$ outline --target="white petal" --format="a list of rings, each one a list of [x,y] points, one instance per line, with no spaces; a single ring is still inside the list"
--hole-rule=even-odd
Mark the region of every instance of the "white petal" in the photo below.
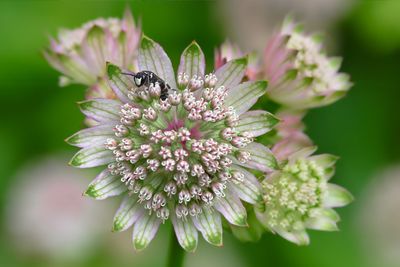
[[[315,208],[310,211],[310,212],[313,216],[314,217],[323,217],[332,221],[337,222],[340,220],[340,217],[336,211],[330,208]]]
[[[235,128],[241,132],[249,132],[252,136],[256,137],[264,134],[270,131],[279,121],[274,115],[268,112],[261,110],[254,110],[243,113],[240,117],[238,124]]]
[[[259,143],[254,142],[249,144],[245,147],[240,150],[246,151],[250,153],[250,159],[249,161],[245,163],[241,163],[237,161],[234,162],[237,164],[246,167],[259,170],[264,172],[268,172],[272,170],[274,170],[278,168],[278,164],[274,156],[270,150],[265,146]]]
[[[121,106],[121,102],[115,100],[107,99],[93,99],[80,102],[78,104],[83,114],[92,119],[96,121],[105,123],[116,122],[120,119],[119,113]]]
[[[200,47],[196,42],[192,42],[183,52],[181,56],[179,68],[178,69],[178,73],[185,73],[190,77],[196,75],[201,77],[204,76],[205,72],[205,58],[203,53]]]
[[[105,72],[106,66],[106,59],[103,57],[108,54],[106,50],[106,35],[105,31],[101,27],[97,25],[93,25],[88,31],[85,38],[82,42],[82,51],[83,56],[90,67],[96,73],[100,76],[101,74]]]
[[[89,184],[88,188],[83,195],[92,197],[99,200],[114,196],[117,196],[127,191],[127,186],[120,181],[120,177],[118,176],[111,175],[109,171],[105,169]]]
[[[179,218],[177,218],[175,214],[171,214],[171,218],[176,236],[178,240],[178,241],[182,248],[189,252],[193,252],[195,251],[197,247],[198,237],[198,233],[191,219],[187,217],[186,221]]]
[[[138,218],[142,216],[145,211],[142,205],[137,201],[137,197],[133,195],[128,195],[126,196],[125,196],[121,204],[114,217],[113,226],[113,231],[124,231],[131,227],[133,223],[137,221]]]
[[[326,168],[324,171],[324,173],[323,178],[327,181],[328,181],[333,177],[335,173],[335,168],[333,167],[329,167],[331,168]]]
[[[230,89],[224,103],[227,106],[232,106],[237,114],[239,115],[245,112],[251,108],[257,101],[259,97],[265,94],[268,83],[265,81],[248,81],[250,82],[245,82],[238,85]]]
[[[275,228],[274,231],[281,236],[287,240],[294,243],[298,245],[308,245],[310,241],[309,238],[309,237],[305,230],[299,231],[289,232],[284,230],[280,228]]]
[[[148,37],[147,36],[143,36],[140,47],[139,52],[138,62],[140,70],[148,70],[153,72],[163,79],[173,88],[177,88],[174,72],[171,61],[168,56],[160,45]]]
[[[109,85],[113,91],[118,97],[122,102],[127,103],[131,102],[131,101],[128,96],[129,95],[130,91],[134,91],[137,87],[133,81],[132,77],[128,75],[124,74],[122,74],[122,70],[117,66],[110,63],[107,63],[107,67],[108,83]]]
[[[148,215],[146,212],[144,215],[140,217],[136,223],[135,222],[133,233],[133,244],[134,248],[138,251],[142,250],[147,247],[154,237],[157,232],[159,227],[161,223],[161,219],[157,218],[155,213],[152,213],[152,215]]]
[[[232,193],[228,191],[230,190],[226,190],[225,194],[226,193],[225,197],[221,197],[215,200],[214,202],[214,206],[227,220],[229,222],[234,225],[241,226],[247,226],[247,215],[246,210],[240,200]]]
[[[80,168],[87,168],[101,166],[109,163],[115,160],[113,153],[109,150],[105,150],[104,145],[99,145],[95,146],[92,146],[85,148],[82,149],[75,154],[69,163],[72,166]]]
[[[48,50],[43,54],[49,62],[53,67],[72,79],[73,80],[79,83],[84,84],[89,86],[95,84],[97,78],[94,74],[88,67],[84,60],[78,55],[70,55],[72,54],[67,55],[53,52],[53,51]]]
[[[307,228],[316,230],[327,231],[338,231],[338,226],[337,228],[336,222],[325,217],[316,217],[314,218],[309,218],[305,223]]]
[[[301,159],[306,158],[313,154],[317,149],[317,147],[315,146],[308,146],[310,147],[303,148],[295,152],[288,157],[289,161],[292,162],[296,161],[297,159]]]
[[[247,56],[243,58],[235,59],[228,62],[224,65],[218,69],[216,70],[215,74],[218,79],[217,83],[215,87],[216,88],[223,85],[227,88],[231,88],[235,86],[240,83],[244,76],[248,62]]]
[[[104,144],[107,138],[113,137],[114,133],[112,129],[113,125],[109,125],[105,124],[107,125],[103,125],[95,126],[90,128],[84,129],[76,133],[65,140],[68,144],[79,147],[84,147]]]
[[[197,229],[201,232],[204,239],[211,244],[218,246],[222,246],[222,227],[221,220],[219,212],[218,212],[207,207],[204,207],[202,213],[197,216],[198,217],[193,217],[193,222]]]
[[[228,187],[232,188],[233,191],[243,200],[249,203],[255,204],[260,202],[263,201],[261,184],[259,182],[255,176],[243,168],[240,167],[236,165],[232,165],[232,170],[234,170],[238,171],[244,175],[243,181],[239,183],[233,182],[228,184]]]
[[[334,184],[328,184],[327,192],[323,199],[324,206],[329,207],[341,207],[346,205],[353,201],[353,197],[349,191],[348,191],[344,188]]]
[[[328,168],[333,166],[336,162],[338,159],[338,157],[330,154],[320,154],[322,155],[317,155],[309,157],[309,159],[314,161],[316,162],[318,166],[320,166],[324,168]]]

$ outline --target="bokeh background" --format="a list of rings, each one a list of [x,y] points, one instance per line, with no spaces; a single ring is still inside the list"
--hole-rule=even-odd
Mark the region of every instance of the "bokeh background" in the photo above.
[[[330,53],[344,56],[343,71],[350,73],[354,86],[345,98],[331,106],[313,110],[306,116],[307,132],[319,147],[319,152],[340,155],[334,182],[347,188],[354,194],[356,202],[338,211],[342,217],[341,231],[335,233],[311,232],[311,246],[299,247],[271,234],[265,234],[257,244],[242,244],[226,232],[223,248],[213,248],[201,241],[197,252],[186,257],[186,266],[241,266],[396,267],[400,266],[400,18],[400,0],[359,1],[355,0],[183,1],[21,1],[1,0],[0,5],[0,232],[0,266],[163,266],[168,249],[170,225],[164,226],[148,249],[140,253],[134,253],[130,241],[130,232],[115,234],[110,231],[116,202],[85,200],[81,195],[94,173],[90,171],[75,170],[66,166],[67,160],[75,152],[63,140],[82,127],[83,118],[74,103],[84,98],[84,86],[58,87],[58,73],[50,68],[40,53],[48,43],[48,35],[55,35],[60,27],[72,28],[97,17],[120,17],[128,4],[136,19],[141,19],[144,32],[160,43],[170,55],[176,67],[180,52],[195,38],[202,47],[211,66],[214,48],[228,37],[247,49],[258,49],[263,46],[268,36],[281,22],[286,13],[291,12],[311,30],[323,30],[327,36],[327,46]]]

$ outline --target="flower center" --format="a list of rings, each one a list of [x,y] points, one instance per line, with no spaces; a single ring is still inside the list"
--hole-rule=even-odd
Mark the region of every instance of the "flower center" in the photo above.
[[[279,179],[265,180],[263,186],[265,190],[265,194],[264,198],[267,205],[268,214],[270,218],[268,223],[272,227],[279,226],[287,230],[302,230],[302,222],[308,218],[313,216],[313,209],[320,207],[322,195],[325,190],[326,183],[323,178],[323,171],[314,161],[308,160],[297,160],[294,164],[286,165],[279,177]]]
[[[242,177],[241,173],[234,171],[230,168],[235,158],[243,163],[250,159],[249,153],[238,150],[252,142],[252,138],[245,132],[238,132],[234,127],[238,121],[238,117],[232,107],[224,107],[224,101],[228,91],[222,86],[214,88],[218,79],[212,74],[201,77],[195,76],[190,79],[184,74],[179,74],[178,81],[181,87],[185,89],[179,93],[171,93],[166,100],[160,100],[161,90],[158,84],[152,84],[147,88],[131,90],[129,96],[133,103],[122,104],[120,112],[120,124],[114,126],[115,138],[108,139],[105,144],[106,148],[112,150],[115,156],[115,162],[107,166],[114,175],[121,175],[121,179],[143,204],[146,209],[156,212],[157,216],[165,220],[169,217],[170,210],[174,210],[178,218],[189,216],[196,216],[204,205],[211,205],[214,199],[225,196],[224,190],[228,181],[239,182]]]

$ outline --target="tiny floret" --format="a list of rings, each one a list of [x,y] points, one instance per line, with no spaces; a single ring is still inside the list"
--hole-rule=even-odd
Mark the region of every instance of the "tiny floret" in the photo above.
[[[337,157],[327,154],[310,156],[316,149],[312,147],[307,147],[296,152],[291,155],[282,169],[271,174],[262,182],[265,205],[265,210],[257,212],[257,216],[264,225],[273,232],[278,234],[292,242],[302,245],[309,244],[309,238],[306,232],[306,228],[327,231],[334,231],[338,229],[336,224],[339,220],[339,216],[332,208],[346,205],[352,200],[352,196],[344,189],[336,185],[328,183],[334,172],[334,165],[336,161]]]

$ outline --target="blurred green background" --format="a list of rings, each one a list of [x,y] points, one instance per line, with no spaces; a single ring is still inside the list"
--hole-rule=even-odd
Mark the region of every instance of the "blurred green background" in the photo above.
[[[24,179],[30,179],[28,165],[40,164],[43,158],[60,158],[59,165],[76,151],[62,140],[82,127],[83,118],[74,102],[84,99],[84,87],[75,85],[64,88],[58,87],[58,73],[51,68],[40,53],[48,43],[48,35],[55,36],[59,27],[72,28],[97,17],[120,17],[128,3],[136,19],[141,19],[144,32],[162,45],[177,66],[180,52],[195,38],[205,51],[209,65],[212,64],[214,48],[228,37],[234,41],[239,37],[231,23],[234,3],[211,1],[4,1],[0,3],[0,100],[0,266],[162,266],[168,249],[169,225],[165,227],[146,251],[136,254],[130,246],[130,231],[115,235],[110,232],[114,204],[109,207],[103,202],[95,202],[97,206],[111,211],[105,219],[92,221],[87,227],[89,232],[96,228],[91,224],[101,224],[101,229],[94,234],[81,234],[69,245],[74,247],[82,241],[91,238],[95,240],[79,257],[53,255],[45,250],[22,248],[20,243],[38,243],[42,241],[17,239],[13,233],[13,221],[8,218],[27,219],[17,214],[25,213],[23,204],[20,211],[15,211],[11,202],[19,198],[29,198],[27,191],[17,191]],[[370,218],[378,221],[378,226],[399,236],[399,230],[400,197],[387,204],[399,207],[386,218],[375,218],[374,209],[369,210],[366,203],[373,191],[370,183],[379,184],[380,173],[383,169],[400,163],[400,107],[400,1],[375,1],[337,1],[339,5],[347,5],[339,15],[321,23],[314,16],[309,27],[325,31],[328,36],[330,52],[344,57],[343,71],[351,74],[354,85],[347,97],[328,107],[313,110],[306,116],[307,132],[319,147],[319,151],[340,155],[334,182],[348,188],[357,200],[348,207],[338,210],[342,218],[341,231],[336,233],[311,232],[311,246],[299,247],[276,236],[267,234],[256,244],[242,244],[226,233],[223,248],[211,248],[202,241],[196,254],[187,255],[186,266],[308,266],[329,267],[400,266],[396,259],[385,261],[385,256],[372,246],[376,240],[363,225]],[[313,6],[336,2],[325,0],[285,1],[283,8],[273,0],[265,9],[266,17],[276,8],[296,13],[301,5]],[[93,174],[79,171],[72,179],[88,182]],[[260,27],[275,28],[281,20],[271,20]],[[307,22],[307,13],[300,10],[298,18]],[[63,235],[53,231],[51,238],[64,239]],[[400,239],[389,244],[397,247],[400,255]],[[394,228],[386,228],[385,221],[394,221]],[[26,207],[31,213],[40,207]],[[263,10],[257,10],[257,15],[263,14]],[[41,183],[33,181],[31,187]],[[59,178],[56,170],[53,179]],[[393,180],[400,179],[398,172]],[[319,15],[316,9],[310,13]],[[380,242],[377,246],[387,248]],[[237,40],[242,44],[247,41]]]

